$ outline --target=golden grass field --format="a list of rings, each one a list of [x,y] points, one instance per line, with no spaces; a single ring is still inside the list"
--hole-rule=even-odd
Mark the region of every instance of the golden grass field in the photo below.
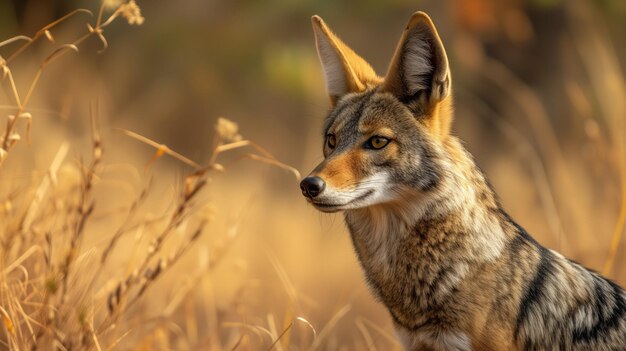
[[[626,257],[623,236],[626,217],[626,89],[624,76],[626,7],[619,1],[519,1],[473,0],[365,2],[360,6],[310,1],[268,3],[188,0],[183,2],[63,0],[4,2],[0,12],[0,350],[399,350],[386,312],[368,292],[340,214],[324,215],[305,204],[297,181],[321,160],[321,124],[329,107],[310,29],[309,16],[318,14],[379,71],[383,72],[406,20],[414,10],[428,10],[437,24],[451,59],[457,110],[454,129],[489,177],[506,210],[540,242],[626,285]]]

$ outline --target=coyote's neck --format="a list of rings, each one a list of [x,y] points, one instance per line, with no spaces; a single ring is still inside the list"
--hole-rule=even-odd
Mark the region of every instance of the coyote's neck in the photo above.
[[[469,156],[460,145],[454,145],[453,153],[448,152],[450,170],[434,196],[420,197],[400,203],[381,205],[346,212],[346,221],[350,230],[355,248],[368,280],[376,292],[388,307],[396,322],[402,324],[405,316],[407,322],[419,314],[440,304],[455,291],[455,286],[472,274],[483,263],[492,262],[501,255],[507,235],[503,229],[500,210],[491,190]]]

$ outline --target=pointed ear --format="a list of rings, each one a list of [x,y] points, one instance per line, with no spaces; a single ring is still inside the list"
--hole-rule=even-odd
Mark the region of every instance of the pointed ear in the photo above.
[[[422,12],[416,12],[411,17],[407,26],[402,35],[384,81],[382,90],[390,92],[417,112],[426,113],[432,110],[438,103],[443,101],[450,95],[451,79],[446,53],[440,38],[432,21],[428,15]]]
[[[378,84],[382,81],[367,62],[346,45],[329,29],[325,23],[319,16],[315,15],[312,20],[318,54],[325,76],[327,90],[333,104],[342,96],[347,93],[364,91],[369,85]]]

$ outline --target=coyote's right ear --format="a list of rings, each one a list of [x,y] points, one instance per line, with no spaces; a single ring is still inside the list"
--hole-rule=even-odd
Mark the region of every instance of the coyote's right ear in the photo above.
[[[447,137],[452,120],[451,105],[451,79],[447,56],[443,45],[435,27],[429,16],[422,12],[416,12],[411,17],[398,45],[394,56],[390,65],[381,90],[391,93],[404,103],[429,126],[431,132],[442,138]]]
[[[367,62],[346,45],[335,35],[331,31],[320,17],[316,15],[312,17],[312,21],[319,58],[323,67],[328,93],[334,106],[338,98],[346,94],[352,92],[359,92],[364,91],[369,85],[381,83],[381,79]]]
[[[426,110],[450,96],[451,80],[447,56],[443,45],[432,21],[426,13],[417,12],[412,15],[399,42],[383,84],[383,91],[387,91],[397,96],[402,101],[406,103],[415,103],[418,99]]]

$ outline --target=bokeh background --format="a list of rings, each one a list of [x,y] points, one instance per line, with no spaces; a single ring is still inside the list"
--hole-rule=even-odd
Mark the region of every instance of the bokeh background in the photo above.
[[[104,31],[110,47],[100,53],[102,44],[94,38],[47,68],[33,96],[30,111],[33,115],[32,142],[20,141],[0,170],[3,195],[43,176],[62,142],[70,141],[69,163],[88,157],[90,150],[89,106],[96,103],[105,151],[105,165],[96,187],[97,206],[81,251],[100,250],[124,216],[115,211],[128,205],[151,178],[152,190],[141,216],[152,217],[169,207],[190,167],[166,156],[147,166],[156,150],[119,132],[126,128],[165,145],[197,162],[206,162],[210,155],[215,121],[222,115],[238,123],[241,134],[305,174],[322,159],[321,125],[329,106],[309,20],[318,13],[339,36],[383,75],[408,16],[418,9],[430,13],[446,46],[452,71],[456,113],[454,129],[490,179],[505,209],[540,242],[626,285],[625,243],[615,239],[625,230],[619,220],[625,197],[626,88],[624,84],[626,2],[619,0],[529,0],[314,1],[138,0],[146,21],[140,27],[117,21]],[[275,349],[382,350],[397,348],[388,315],[369,293],[340,215],[319,214],[302,199],[296,178],[285,170],[241,158],[243,150],[220,156],[227,170],[215,176],[201,199],[212,219],[207,232],[178,263],[157,280],[139,306],[128,312],[142,321],[119,326],[120,349],[268,349],[276,336],[293,322]],[[33,35],[40,27],[79,7],[98,12],[98,0],[4,0],[0,2],[0,40],[20,34]],[[53,30],[56,43],[43,42],[29,49],[13,69],[21,90],[26,89],[42,57],[58,44],[74,40],[92,18],[81,13]],[[123,272],[137,249],[130,238],[110,269],[110,280]],[[11,98],[4,81],[0,107],[10,113]],[[103,279],[94,289],[94,295],[110,289],[111,281]],[[16,46],[0,47],[0,55],[7,56]],[[61,178],[73,176],[69,166],[61,169]]]

